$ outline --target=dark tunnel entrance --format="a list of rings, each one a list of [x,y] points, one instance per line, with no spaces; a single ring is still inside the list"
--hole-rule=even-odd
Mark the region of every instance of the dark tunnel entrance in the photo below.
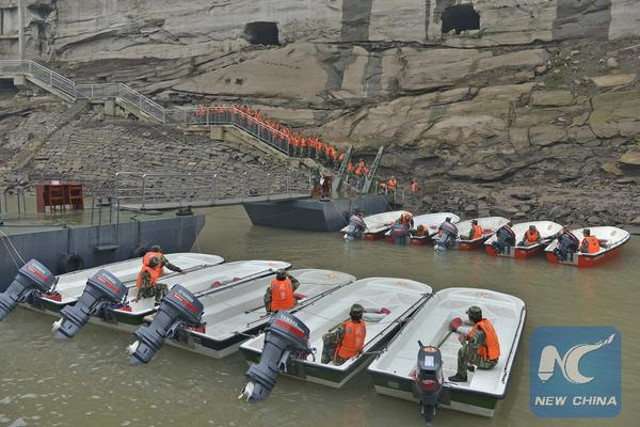
[[[472,4],[462,4],[460,5],[455,5],[447,7],[442,14],[442,33],[447,33],[454,29],[457,35],[466,30],[480,29],[480,16],[474,9]]]
[[[252,45],[279,45],[279,37],[277,24],[274,22],[253,22],[245,25],[244,30],[245,37]]]

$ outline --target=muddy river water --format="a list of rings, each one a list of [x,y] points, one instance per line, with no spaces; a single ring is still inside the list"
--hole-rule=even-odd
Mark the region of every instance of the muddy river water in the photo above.
[[[513,294],[527,303],[528,317],[507,396],[498,406],[494,419],[487,419],[447,410],[439,411],[434,425],[515,426],[615,425],[626,426],[637,425],[640,414],[640,333],[634,320],[640,318],[640,238],[634,235],[618,257],[592,269],[552,265],[542,257],[522,261],[489,257],[482,251],[435,253],[430,248],[413,246],[399,247],[380,242],[344,242],[338,234],[289,231],[252,226],[241,207],[202,209],[207,217],[206,225],[193,250],[224,256],[225,260],[272,259],[290,261],[295,268],[324,268],[348,272],[359,278],[370,276],[388,276],[409,278],[429,284],[436,290],[451,286],[482,287]],[[180,425],[205,426],[425,426],[415,404],[375,394],[371,377],[364,371],[339,391],[282,376],[268,400],[255,405],[236,399],[245,382],[246,363],[240,353],[222,360],[211,359],[168,346],[163,347],[151,364],[139,367],[130,367],[124,349],[132,340],[129,334],[89,325],[73,340],[62,342],[51,339],[50,328],[53,318],[19,308],[0,325],[0,425],[85,426],[157,426]],[[622,410],[615,419],[539,419],[529,409],[529,339],[534,329],[542,326],[614,326],[622,335]]]

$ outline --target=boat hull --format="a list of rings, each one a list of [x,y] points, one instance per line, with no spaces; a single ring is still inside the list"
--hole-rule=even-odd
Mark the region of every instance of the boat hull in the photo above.
[[[365,233],[363,236],[364,240],[372,241],[379,240],[385,238],[385,234],[386,230],[381,232],[375,233]]]
[[[489,236],[487,236],[484,238],[471,241],[458,241],[453,245],[452,249],[463,251],[470,251],[480,249],[484,244],[485,240],[487,240]]]
[[[553,252],[546,252],[546,257],[551,263],[576,266],[581,267],[592,267],[616,256],[620,253],[622,246],[619,246],[615,248],[593,256],[575,253],[570,255],[570,259],[565,261],[560,261]]]
[[[488,395],[449,389],[446,384],[438,402],[438,407],[450,409],[486,417],[493,417],[497,405],[500,399]],[[413,394],[413,381],[398,377],[377,372],[372,375],[376,392],[385,395],[411,401],[420,402]]]
[[[501,253],[497,252],[491,245],[485,245],[485,249],[488,254],[493,256],[500,257],[506,257],[518,259],[526,259],[537,255],[544,250],[544,245],[538,245],[534,247],[527,248],[523,247],[515,247],[511,246]]]
[[[410,242],[411,245],[415,245],[422,246],[426,245],[432,242],[432,241],[431,237],[427,236],[423,237],[411,237]]]

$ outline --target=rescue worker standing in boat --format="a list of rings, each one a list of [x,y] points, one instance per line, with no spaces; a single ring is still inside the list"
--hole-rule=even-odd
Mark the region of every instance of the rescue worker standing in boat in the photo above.
[[[483,236],[483,230],[476,219],[475,219],[471,221],[471,227],[470,231],[468,235],[468,240],[474,240],[479,238]]]
[[[530,246],[541,243],[542,240],[540,234],[535,225],[530,225],[528,230],[525,233],[522,240],[520,241],[519,246]]]
[[[295,291],[300,285],[299,281],[292,276],[284,269],[280,269],[276,271],[276,276],[272,281],[265,293],[264,302],[267,313],[272,313],[281,310],[288,310],[294,307],[296,302],[294,294]]]
[[[365,322],[362,318],[365,310],[361,304],[353,304],[350,310],[350,319],[344,322],[335,329],[323,335],[323,347],[321,359],[321,363],[326,364],[332,361],[338,366],[344,364],[348,359],[361,353],[364,346],[366,335],[366,327]]]
[[[160,277],[164,274],[163,269],[165,267],[170,270],[180,273],[184,274],[185,272],[181,268],[174,265],[165,257],[162,248],[158,245],[153,245],[150,249],[150,251],[146,253],[143,259],[143,265],[148,265],[149,258],[156,257],[160,260],[159,264],[156,268],[160,271],[159,276]]]
[[[158,283],[158,280],[161,275],[162,268],[160,259],[153,255],[143,266],[138,276],[136,284],[138,291],[137,297],[132,301],[135,302],[145,298],[155,297],[155,303],[159,304],[168,291],[168,286],[162,283]]]
[[[469,319],[474,325],[468,334],[461,333],[459,337],[462,346],[458,352],[458,363],[456,375],[449,377],[448,380],[452,382],[467,382],[467,370],[474,371],[476,367],[480,369],[490,369],[496,366],[498,362],[500,354],[500,347],[498,338],[494,328],[489,319],[483,318],[481,308],[477,306],[470,306],[466,313]]]

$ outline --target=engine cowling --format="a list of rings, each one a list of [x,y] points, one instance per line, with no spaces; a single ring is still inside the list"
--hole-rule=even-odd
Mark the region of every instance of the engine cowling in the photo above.
[[[111,311],[111,304],[125,304],[127,299],[128,289],[119,279],[105,269],[101,269],[95,274],[87,280],[87,284],[79,300],[72,306],[66,306],[61,311],[62,318],[53,323],[53,329],[54,337],[61,339],[70,338],[74,337],[87,322],[91,316],[106,318]]]
[[[163,344],[166,338],[174,337],[181,332],[185,332],[188,327],[199,327],[204,309],[202,303],[188,290],[180,285],[175,285],[163,299],[153,320],[149,325],[141,327],[133,334],[139,339],[128,348],[130,356],[130,363],[134,365],[148,363]]]
[[[11,284],[4,293],[0,294],[0,321],[7,317],[15,308],[19,303],[26,302],[31,302],[41,294],[52,293],[58,280],[46,267],[36,260],[32,259],[20,268],[16,276]]]
[[[240,397],[246,397],[249,402],[256,402],[267,398],[277,382],[277,376],[279,372],[286,372],[286,363],[293,353],[299,356],[306,357],[311,351],[308,346],[310,330],[304,323],[286,311],[280,310],[273,315],[265,329],[265,341],[259,364],[251,366],[245,374],[251,380],[242,390]]]
[[[435,415],[438,399],[442,391],[444,380],[442,355],[438,347],[432,346],[423,346],[420,342],[420,348],[418,352],[417,359],[416,368],[414,372],[414,392],[420,401],[421,414],[427,422],[431,422]]]

